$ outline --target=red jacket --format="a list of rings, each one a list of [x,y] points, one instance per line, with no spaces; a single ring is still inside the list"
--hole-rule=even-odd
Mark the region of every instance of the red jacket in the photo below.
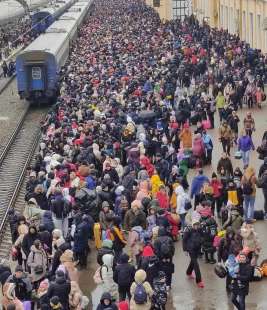
[[[156,198],[159,202],[160,206],[160,208],[164,209],[168,209],[169,207],[169,198],[167,194],[165,193],[163,193],[159,191],[158,193],[157,191]]]
[[[214,198],[217,198],[221,196],[221,191],[223,187],[223,186],[220,180],[211,180],[210,185],[212,186],[213,190],[213,194]]]

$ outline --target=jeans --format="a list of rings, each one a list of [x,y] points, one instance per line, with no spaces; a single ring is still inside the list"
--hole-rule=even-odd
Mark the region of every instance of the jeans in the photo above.
[[[248,151],[243,151],[241,150],[242,159],[244,167],[249,165],[249,159],[250,153],[249,149]]]
[[[202,282],[201,281],[201,274],[197,258],[198,256],[197,254],[193,253],[189,253],[190,258],[190,262],[186,272],[187,275],[191,275],[194,270],[196,278],[196,283]]]
[[[231,297],[232,302],[237,309],[240,310],[245,310],[245,297],[247,296],[243,295],[240,295],[232,294],[232,299]]]
[[[254,219],[254,211],[255,197],[250,195],[244,195],[244,212],[245,220],[250,219]]]
[[[223,116],[223,108],[218,108],[218,110],[220,122],[222,122]]]
[[[186,220],[185,222],[186,214],[188,213],[182,213],[184,214],[179,214],[181,223],[181,230],[183,231],[186,225]]]

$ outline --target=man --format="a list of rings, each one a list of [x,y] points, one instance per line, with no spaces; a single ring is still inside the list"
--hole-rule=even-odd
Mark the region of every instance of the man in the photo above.
[[[251,112],[247,112],[247,114],[245,118],[244,117],[243,125],[244,123],[244,128],[246,132],[249,136],[252,136],[252,132],[255,131],[255,121],[253,117],[252,118],[252,114]]]
[[[201,277],[201,274],[198,262],[198,255],[200,254],[201,248],[201,244],[202,236],[199,222],[197,219],[193,219],[192,222],[192,227],[189,228],[185,230],[183,237],[183,250],[187,252],[189,252],[188,253],[190,257],[190,262],[188,267],[186,271],[187,276],[192,279],[194,278],[193,273],[192,275],[193,270],[195,274],[195,279],[198,287],[200,288],[204,288],[204,284]]]
[[[195,196],[195,207],[198,203],[198,201],[197,197],[199,194],[202,188],[204,183],[209,183],[209,180],[207,176],[203,175],[203,171],[204,170],[200,169],[197,176],[195,176],[192,182],[191,192],[190,197],[192,200]]]
[[[8,278],[7,281],[9,283],[14,283],[15,285],[15,295],[21,302],[26,301],[31,299],[32,286],[31,281],[27,275],[23,272],[23,270],[22,266],[18,265],[15,269],[15,273]]]
[[[228,177],[232,177],[233,175],[233,168],[232,163],[230,159],[225,152],[224,152],[221,157],[217,165],[217,172],[220,176],[222,170],[224,171],[226,176]]]
[[[205,147],[206,155],[206,162],[207,164],[211,164],[212,160],[213,143],[211,137],[206,131],[207,130],[203,130],[202,135],[202,139]]]
[[[235,110],[233,110],[231,115],[229,115],[227,119],[227,123],[228,123],[234,135],[234,140],[235,144],[237,144],[238,132],[238,124],[240,121],[240,120]]]
[[[134,200],[131,205],[131,209],[126,212],[124,220],[124,225],[126,230],[129,231],[130,231],[133,226],[133,224],[137,218],[139,220],[143,229],[146,229],[146,217],[145,213],[141,210],[141,204],[138,200]]]
[[[221,142],[222,146],[224,152],[228,154],[228,156],[230,156],[230,152],[232,140],[232,131],[230,127],[225,120],[222,124],[219,128],[219,141]]]
[[[222,112],[225,105],[225,98],[222,93],[223,92],[219,91],[217,96],[215,100],[216,100],[216,108],[218,109],[220,121],[221,123],[223,118],[223,114]]]

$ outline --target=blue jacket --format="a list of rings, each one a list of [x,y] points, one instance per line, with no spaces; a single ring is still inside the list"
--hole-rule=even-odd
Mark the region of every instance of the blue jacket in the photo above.
[[[250,150],[253,149],[254,149],[254,145],[252,140],[250,136],[246,135],[248,136],[243,136],[239,138],[238,143],[238,150],[241,151],[245,152]]]
[[[192,182],[191,193],[190,197],[193,198],[197,193],[198,195],[202,187],[205,182],[209,182],[209,180],[207,176],[203,175],[198,175],[195,177],[194,178]]]

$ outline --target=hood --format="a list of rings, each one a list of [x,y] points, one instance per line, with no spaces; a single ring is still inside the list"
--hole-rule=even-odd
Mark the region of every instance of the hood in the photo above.
[[[33,206],[38,207],[38,204],[35,198],[30,198],[28,202],[29,205],[35,205]]]
[[[37,249],[34,244],[33,246],[32,244],[31,249],[31,251],[35,253],[39,253],[37,252],[42,253],[41,249]]]
[[[180,185],[178,185],[175,190],[175,191],[177,195],[181,195],[185,193],[184,190],[184,188]]]
[[[123,264],[124,264],[128,263],[129,259],[129,257],[126,253],[122,253],[124,254],[121,254],[120,259],[120,263]]]
[[[107,248],[112,249],[113,245],[113,244],[112,240],[107,239],[102,242],[102,247],[103,247]]]
[[[141,234],[143,230],[144,229],[140,226],[134,226],[132,229],[132,231],[134,231],[138,233],[139,234]]]
[[[114,256],[110,254],[106,254],[104,255],[103,255],[102,259],[104,266],[105,264],[108,268],[112,268],[113,264]]]
[[[141,269],[140,268],[137,272],[136,270],[135,277],[135,281],[138,283],[142,283],[146,280],[146,276],[147,276],[145,271]]]
[[[67,250],[66,249],[62,255],[61,254],[60,260],[62,263],[67,262],[73,262],[73,251],[72,251],[68,249]]]
[[[159,227],[158,234],[159,238],[161,236],[166,236],[166,231],[164,227]]]
[[[145,257],[150,257],[155,256],[153,249],[150,245],[146,246],[145,246],[143,250],[142,256]]]
[[[108,301],[112,302],[112,297],[110,293],[106,292],[104,293],[103,293],[101,297],[100,302],[103,303],[105,299],[110,300]]]

